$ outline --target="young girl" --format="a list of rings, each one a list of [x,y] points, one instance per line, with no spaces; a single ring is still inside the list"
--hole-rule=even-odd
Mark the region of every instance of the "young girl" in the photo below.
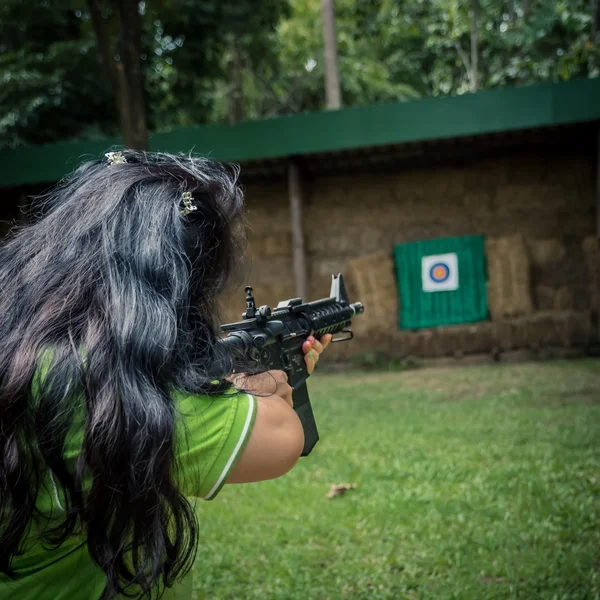
[[[216,298],[230,280],[242,258],[242,197],[234,172],[206,159],[128,151],[107,154],[108,160],[87,162],[45,199],[38,222],[15,233],[0,246],[0,597],[23,600],[106,599],[126,595],[135,598],[191,598],[189,575],[198,545],[198,522],[189,498],[213,499],[225,483],[243,483],[279,477],[295,466],[303,447],[303,430],[292,406],[291,389],[283,372],[276,371],[245,378],[242,391],[226,379],[216,380],[210,369],[217,355],[218,324]],[[304,345],[306,365],[311,373],[330,335],[320,341],[310,338]]]

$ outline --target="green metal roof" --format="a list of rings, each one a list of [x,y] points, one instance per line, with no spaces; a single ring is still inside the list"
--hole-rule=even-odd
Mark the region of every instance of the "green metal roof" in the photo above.
[[[245,162],[402,144],[413,142],[445,139],[556,126],[600,120],[600,78],[575,80],[556,84],[541,84],[525,87],[483,91],[460,96],[431,98],[400,103],[351,108],[334,111],[301,114],[259,121],[248,121],[233,125],[206,125],[150,135],[151,151],[190,152],[209,155],[219,160]],[[108,148],[123,144],[119,138],[99,139],[24,147],[0,152],[0,185],[10,186],[59,180],[83,160],[101,156]]]

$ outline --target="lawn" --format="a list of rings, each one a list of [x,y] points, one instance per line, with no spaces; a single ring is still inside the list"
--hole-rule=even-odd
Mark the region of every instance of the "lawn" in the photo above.
[[[309,385],[322,440],[310,457],[302,459],[292,472],[280,480],[244,486],[226,486],[216,500],[200,504],[201,542],[195,569],[195,586],[199,599],[394,599],[477,600],[488,599],[575,600],[600,599],[600,361],[589,360],[417,371],[338,375],[315,374]],[[325,498],[331,483],[355,483],[357,487],[334,499]]]

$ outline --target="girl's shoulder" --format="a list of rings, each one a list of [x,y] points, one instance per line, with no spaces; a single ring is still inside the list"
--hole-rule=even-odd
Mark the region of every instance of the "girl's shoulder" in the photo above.
[[[177,424],[176,436],[179,484],[183,494],[210,500],[216,496],[226,481],[238,460],[249,438],[256,415],[257,407],[256,398],[250,394],[233,389],[216,396],[198,395],[176,390],[172,395],[175,403]]]

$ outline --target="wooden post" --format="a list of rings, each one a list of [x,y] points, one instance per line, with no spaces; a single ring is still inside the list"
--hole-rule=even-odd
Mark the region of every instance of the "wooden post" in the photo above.
[[[597,133],[597,145],[596,168],[596,234],[598,239],[600,240],[600,126]]]
[[[593,300],[591,317],[593,325],[594,323],[597,330],[598,339],[600,339],[600,267],[594,259],[590,256],[590,269],[596,269],[596,273],[590,273],[591,277],[591,288],[593,292],[592,296]],[[596,188],[595,192],[596,200],[596,232],[597,242],[600,247],[600,125],[597,130],[596,163]]]
[[[288,169],[288,182],[291,222],[292,244],[296,295],[303,298],[306,302],[308,299],[308,290],[305,247],[303,227],[302,222],[302,191],[299,166],[293,161],[290,161]]]
[[[336,35],[334,5],[334,0],[322,0],[323,33],[324,37],[325,55],[325,78],[326,88],[327,108],[333,110],[341,108],[341,96],[339,79]]]

